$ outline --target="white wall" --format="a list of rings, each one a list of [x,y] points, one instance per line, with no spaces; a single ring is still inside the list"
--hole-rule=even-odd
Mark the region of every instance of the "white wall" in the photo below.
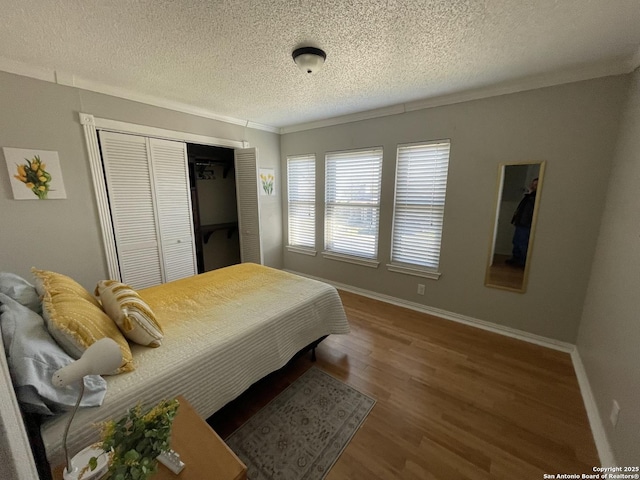
[[[31,266],[67,273],[92,291],[96,282],[107,277],[107,270],[85,143],[77,112],[90,113],[97,117],[233,140],[246,140],[258,148],[260,165],[275,168],[278,175],[280,170],[278,135],[146,105],[105,95],[0,72],[0,147],[29,148],[58,151],[67,195],[67,200],[36,201],[17,201],[13,199],[4,157],[0,153],[0,270],[13,272],[29,278]],[[275,213],[271,205],[263,209],[265,264],[276,267],[282,266],[281,238],[282,230],[279,200]]]
[[[283,173],[287,155],[315,153],[317,157],[317,250],[323,250],[324,157],[326,152],[383,145],[384,152],[379,247],[380,268],[375,269],[284,251],[285,268],[567,342],[575,343],[611,167],[611,154],[615,142],[628,76],[617,76],[530,91],[282,135],[281,142]],[[451,151],[443,234],[440,281],[433,281],[387,271],[391,241],[396,149],[398,144],[439,139],[451,138]],[[484,280],[495,206],[498,164],[542,160],[547,162],[527,293],[521,294],[484,287]],[[417,283],[426,283],[426,295],[417,295]]]
[[[636,466],[640,464],[640,99],[640,70],[636,70],[630,87],[613,162],[613,170],[608,185],[608,191],[579,332],[577,347],[587,374],[608,438],[618,464],[622,466]],[[613,429],[609,416],[614,398],[621,407],[617,428]]]

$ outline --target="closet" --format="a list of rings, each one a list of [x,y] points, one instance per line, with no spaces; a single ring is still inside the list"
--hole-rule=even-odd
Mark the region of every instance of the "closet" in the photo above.
[[[123,282],[137,289],[147,287],[193,275],[197,272],[188,176],[186,147],[184,143],[141,136],[101,131],[99,136],[121,278]]]
[[[258,188],[257,152],[255,148],[235,149],[188,144],[184,141],[150,137],[143,134],[124,133],[97,128],[94,132],[98,156],[92,154],[92,172],[94,179],[102,177],[102,182],[95,183],[110,276],[139,289],[194,275],[198,273],[241,261],[263,263],[260,229],[260,210]],[[212,193],[199,195],[198,175],[204,183],[216,178],[224,179],[226,195],[235,190],[236,205],[231,201],[217,209],[207,211]],[[207,244],[213,245],[214,235],[229,241],[230,254],[220,258],[207,259]],[[207,161],[197,158],[204,148],[218,153]],[[91,138],[90,128],[85,128],[89,145]],[[188,147],[193,153],[189,161]]]
[[[238,222],[234,160],[234,149],[188,143],[187,148],[191,193],[192,210],[195,238],[195,245],[198,273],[201,273],[241,262]]]

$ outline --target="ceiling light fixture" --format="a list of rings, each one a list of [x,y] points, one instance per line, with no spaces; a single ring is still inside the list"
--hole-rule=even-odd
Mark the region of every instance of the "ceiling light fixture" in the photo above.
[[[292,56],[294,61],[299,68],[306,73],[311,74],[317,73],[322,67],[326,58],[326,54],[323,50],[313,47],[302,47],[293,51]]]

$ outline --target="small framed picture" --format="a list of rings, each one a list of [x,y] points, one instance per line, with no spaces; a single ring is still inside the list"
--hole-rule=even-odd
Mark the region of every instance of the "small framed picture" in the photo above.
[[[260,188],[261,195],[271,196],[275,195],[275,178],[274,169],[270,168],[260,168],[259,171],[260,182],[261,190]]]
[[[59,161],[58,152],[52,151],[3,147],[4,154],[14,197],[17,200],[32,200],[67,199]]]

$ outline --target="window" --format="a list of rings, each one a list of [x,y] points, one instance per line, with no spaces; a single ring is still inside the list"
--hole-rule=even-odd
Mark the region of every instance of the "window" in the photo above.
[[[315,154],[287,157],[288,206],[288,246],[297,247],[313,250],[315,246]]]
[[[383,150],[379,148],[366,150],[330,153],[326,155],[325,238],[326,257],[337,258],[343,255],[373,260],[377,257],[382,163]],[[355,262],[376,267],[377,262]]]
[[[396,182],[391,260],[390,270],[420,275],[419,270],[434,273],[423,275],[432,278],[438,278],[438,273],[446,188],[450,143],[446,140],[424,144],[402,145],[398,147],[397,158]]]

